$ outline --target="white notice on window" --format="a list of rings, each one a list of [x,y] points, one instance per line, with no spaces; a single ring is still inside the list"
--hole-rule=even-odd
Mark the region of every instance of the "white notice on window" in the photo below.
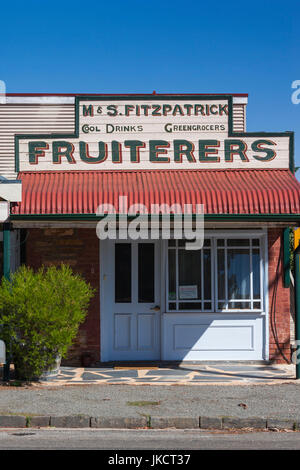
[[[198,292],[197,285],[191,285],[187,286],[179,286],[179,298],[182,299],[197,299],[198,297]]]

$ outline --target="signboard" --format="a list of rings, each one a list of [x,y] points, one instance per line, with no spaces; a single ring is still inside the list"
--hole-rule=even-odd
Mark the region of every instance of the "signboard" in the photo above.
[[[179,286],[179,298],[182,299],[198,299],[198,289],[197,285],[189,285],[187,286]]]
[[[198,169],[289,168],[292,133],[243,133],[233,134],[232,129],[232,96],[164,96],[149,95],[142,98],[129,96],[105,98],[93,97],[77,97],[75,102],[76,126],[74,135],[52,134],[16,136],[16,171],[73,170],[127,170],[150,169]]]
[[[0,200],[0,222],[2,223],[9,219],[9,206],[10,206],[9,202]]]

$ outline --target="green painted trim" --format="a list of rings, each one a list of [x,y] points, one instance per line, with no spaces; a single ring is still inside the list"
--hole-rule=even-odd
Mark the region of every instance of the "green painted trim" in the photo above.
[[[221,221],[266,221],[295,222],[295,223],[300,221],[300,214],[208,214],[204,215],[204,219],[208,221],[212,220]],[[10,221],[19,220],[93,220],[100,220],[106,216],[101,216],[94,214],[33,214],[35,215],[27,214],[19,215],[15,214],[10,216]],[[128,216],[128,220],[136,218],[134,216]],[[117,214],[117,219],[119,215],[124,217],[127,214]],[[171,220],[175,217],[171,214]],[[159,218],[163,217],[160,213]],[[193,219],[195,219],[195,215],[193,215]]]
[[[290,138],[289,153],[290,151],[289,158],[289,168],[293,175],[294,173],[295,175],[295,167],[294,150],[294,132],[291,132],[290,134]]]
[[[295,341],[297,341],[296,355],[297,359],[296,366],[296,379],[300,379],[300,360],[299,362],[300,354],[300,244],[294,252],[294,265],[295,287],[295,297],[294,295],[295,303]]]
[[[17,134],[19,135],[15,135],[15,171],[17,174],[20,170],[19,157],[19,141],[23,139],[28,139],[30,138],[34,140],[37,139],[58,139],[67,138],[69,139],[78,138],[79,136],[75,134],[29,134],[31,135],[23,134]],[[52,171],[55,172],[55,170]]]
[[[4,223],[3,226],[3,276],[8,279],[9,279],[10,275],[10,228],[10,223]]]
[[[184,101],[194,100],[203,101],[213,100],[232,99],[232,95],[225,94],[215,95],[170,95],[166,94],[152,95],[142,95],[124,95],[120,96],[112,95],[99,96],[95,95],[90,96],[86,95],[80,96],[76,96],[74,100],[78,99],[78,101],[105,101],[109,100],[120,101],[129,101],[148,100],[152,101],[159,100],[166,100],[175,101],[179,100]]]
[[[111,95],[103,96],[75,96],[75,133],[67,134],[21,134],[15,135],[15,171],[19,173],[19,139],[71,139],[79,137],[79,121],[80,101],[105,101],[109,100],[120,101],[125,101],[130,99],[132,101],[145,100],[149,100],[153,101],[158,100],[179,101],[189,101],[193,100],[198,101],[207,100],[227,100],[228,108],[228,137],[271,137],[290,136],[289,169],[294,175],[294,132],[290,131],[284,132],[246,132],[248,133],[233,132],[233,95],[222,95],[193,95],[188,96],[178,95],[146,95],[130,96],[132,95],[118,96]]]
[[[233,99],[231,95],[228,99],[228,135],[230,138],[233,134]]]
[[[283,232],[283,273],[284,287],[288,288],[289,286],[290,288],[290,228],[285,228]]]
[[[212,214],[208,214],[203,217],[206,219],[221,219],[228,220],[230,219],[235,221],[242,220],[275,220],[279,221],[292,220],[296,222],[300,220],[300,214],[218,214],[216,215]]]

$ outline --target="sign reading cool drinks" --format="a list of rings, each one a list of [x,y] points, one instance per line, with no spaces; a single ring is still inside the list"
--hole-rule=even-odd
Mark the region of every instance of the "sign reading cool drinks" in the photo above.
[[[233,134],[232,129],[232,105],[230,97],[192,97],[184,96],[161,97],[155,95],[141,98],[124,97],[120,98],[78,97],[75,104],[76,122],[76,131],[74,135],[55,134],[16,136],[16,165],[18,171],[66,170],[161,169],[202,169],[263,168],[269,167],[287,168],[289,164],[290,133],[268,134],[264,133],[248,134]]]

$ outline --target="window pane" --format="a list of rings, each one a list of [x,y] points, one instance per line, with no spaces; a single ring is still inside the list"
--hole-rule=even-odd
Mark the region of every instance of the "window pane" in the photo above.
[[[252,245],[255,246],[259,246],[259,239],[253,239],[252,241]]]
[[[194,251],[194,250],[178,250],[179,275],[179,289],[182,292],[179,296],[180,299],[201,299],[201,250]],[[189,291],[184,289],[180,289],[180,288],[184,286],[189,286]]]
[[[250,243],[249,239],[228,239],[227,242],[227,246],[249,246],[250,244]]]
[[[154,255],[155,251],[153,243],[140,243],[138,246],[138,302],[142,303],[153,302],[155,301],[154,292],[154,269],[155,257]]]
[[[251,306],[250,302],[229,302],[228,307],[228,309],[236,309],[240,310],[245,309],[250,309],[251,307],[249,306]]]
[[[179,303],[179,310],[201,310],[202,308],[202,307],[201,303],[195,303],[189,302],[191,303],[185,302],[183,303]]]
[[[250,296],[250,257],[249,250],[245,250],[237,249],[236,250],[228,249],[227,256],[228,282],[228,299],[248,299]]]
[[[119,303],[122,302],[126,303],[131,301],[131,243],[116,243],[115,246],[115,302]]]
[[[227,246],[249,246],[250,244],[250,240],[247,238],[232,238],[229,240],[227,240]]]
[[[203,274],[204,280],[203,278],[204,284],[204,298],[206,301],[206,299],[210,300],[212,299],[211,278],[211,251],[209,250],[204,250],[203,253]]]
[[[259,299],[260,297],[260,259],[259,250],[253,249],[252,263],[253,269],[253,298],[255,299]]]
[[[168,255],[168,271],[169,287],[168,285],[169,293],[169,300],[175,300],[176,298],[176,251],[174,250],[169,250]]]
[[[225,254],[224,250],[218,250],[217,257],[217,262],[218,290],[218,299],[225,299]]]
[[[169,303],[169,310],[176,310],[176,303]]]

